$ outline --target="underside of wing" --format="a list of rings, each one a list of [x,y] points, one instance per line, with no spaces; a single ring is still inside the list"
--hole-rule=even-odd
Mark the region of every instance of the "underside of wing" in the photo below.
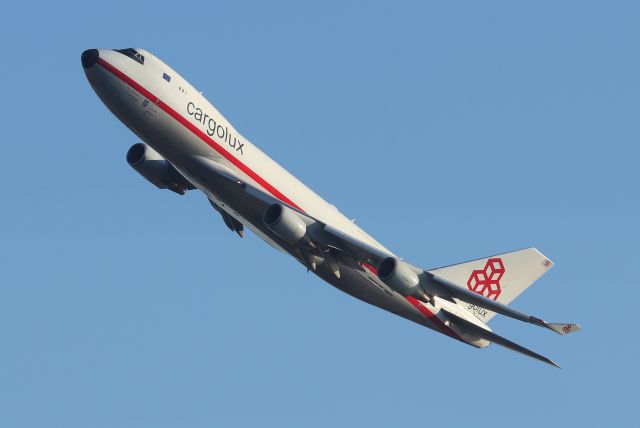
[[[375,270],[381,260],[390,255],[336,228],[281,200],[241,178],[228,168],[216,161],[199,156],[197,162],[200,166],[197,172],[198,180],[210,183],[212,187],[223,191],[242,192],[244,200],[260,213],[260,218],[254,220],[264,224],[283,241],[297,248],[300,258],[306,262],[309,268],[315,270],[317,265],[326,262],[338,277],[341,264],[361,267],[364,262]],[[238,231],[231,221],[230,229]]]

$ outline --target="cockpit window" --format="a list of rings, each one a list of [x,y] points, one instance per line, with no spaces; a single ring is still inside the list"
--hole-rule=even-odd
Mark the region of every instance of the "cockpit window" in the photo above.
[[[116,51],[122,54],[131,58],[142,65],[144,64],[144,56],[132,48],[127,48],[125,49],[117,49]]]

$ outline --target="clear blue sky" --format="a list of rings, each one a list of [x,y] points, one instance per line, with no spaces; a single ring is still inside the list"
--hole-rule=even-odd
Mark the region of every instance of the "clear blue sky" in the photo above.
[[[639,265],[639,214],[640,12],[636,2],[441,2],[317,2],[314,6],[293,2],[148,2],[16,3],[4,4],[0,20],[2,55],[2,199],[0,213],[0,427],[12,427],[433,426],[602,426],[614,420],[617,426],[637,426]],[[201,194],[179,196],[153,188],[126,165],[124,154],[137,138],[109,113],[86,83],[79,57],[86,47],[145,47],[169,63],[203,92],[243,134],[393,250],[415,264],[430,267],[534,245],[554,260],[557,266],[514,304],[552,321],[579,321],[585,330],[567,338],[509,320],[494,319],[494,330],[559,361],[561,371],[496,346],[479,351],[358,301],[307,275],[302,267],[249,234],[242,240],[228,230]]]

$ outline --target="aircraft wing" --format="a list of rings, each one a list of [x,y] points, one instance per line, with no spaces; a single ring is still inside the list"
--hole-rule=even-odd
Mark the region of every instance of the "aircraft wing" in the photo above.
[[[309,233],[311,240],[311,244],[317,247],[321,247],[323,252],[329,252],[341,262],[351,266],[356,265],[360,262],[365,262],[374,267],[391,254],[380,250],[331,226],[301,210],[281,200],[241,178],[232,171],[214,160],[198,156],[198,162],[203,168],[197,172],[202,176],[206,176],[209,182],[215,181],[211,186],[215,188],[221,185],[234,188],[245,193],[245,198],[250,199],[252,206],[256,207],[260,212],[265,212],[271,205],[280,204],[297,213],[309,226]],[[305,247],[310,242],[298,244]]]
[[[360,261],[365,261],[374,266],[377,267],[383,259],[390,256],[390,254],[374,247],[331,226],[325,224],[323,230],[327,235],[327,237],[334,242],[336,247],[346,254]]]

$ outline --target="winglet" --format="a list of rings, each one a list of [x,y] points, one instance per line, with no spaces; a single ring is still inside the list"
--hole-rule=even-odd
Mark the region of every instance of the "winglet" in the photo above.
[[[561,335],[566,335],[581,330],[581,328],[578,324],[570,323],[549,323],[541,319],[531,316],[530,315],[529,321],[530,323],[544,327],[553,331]]]
[[[570,324],[560,323],[547,323],[547,327],[561,335],[564,335],[579,331],[582,328],[578,324],[568,323]]]

